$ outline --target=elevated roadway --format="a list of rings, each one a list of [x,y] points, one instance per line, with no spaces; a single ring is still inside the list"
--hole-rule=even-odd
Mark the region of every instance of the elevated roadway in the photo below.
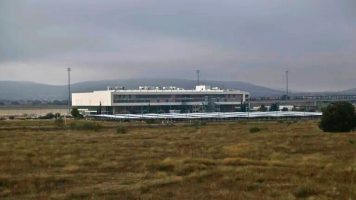
[[[287,99],[288,98],[282,97],[252,97],[249,99],[249,103],[254,104],[265,104],[278,103],[293,104],[297,103],[310,104],[315,104],[318,102],[331,102],[342,101],[346,101],[354,103],[356,102],[356,95],[330,95],[326,96],[292,96]]]

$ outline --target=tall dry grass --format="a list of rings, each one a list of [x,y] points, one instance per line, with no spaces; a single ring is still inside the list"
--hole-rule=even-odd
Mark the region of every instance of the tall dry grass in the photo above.
[[[355,133],[337,134],[322,133],[314,122],[302,122],[289,124],[273,122],[261,123],[218,123],[196,126],[179,125],[166,127],[129,127],[126,134],[117,133],[115,129],[103,129],[98,132],[79,130],[63,130],[39,131],[24,130],[0,131],[0,199],[296,199],[300,198],[319,199],[356,199],[355,174],[356,145],[350,141],[356,140]],[[260,131],[253,134],[249,133],[250,127],[259,127]]]

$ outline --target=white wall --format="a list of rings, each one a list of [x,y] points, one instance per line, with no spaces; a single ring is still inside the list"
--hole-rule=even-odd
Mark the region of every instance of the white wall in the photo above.
[[[200,86],[196,86],[196,90],[199,91],[204,91],[212,89],[211,88],[211,86],[203,85],[198,85]]]
[[[111,106],[112,104],[112,95],[111,91],[93,91],[95,92],[87,93],[73,93],[72,96],[72,105],[75,106],[99,106],[101,101],[102,106]]]

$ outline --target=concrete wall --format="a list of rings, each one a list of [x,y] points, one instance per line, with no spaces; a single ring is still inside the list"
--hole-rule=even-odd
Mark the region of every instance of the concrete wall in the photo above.
[[[72,96],[72,105],[75,106],[99,106],[101,101],[102,106],[111,106],[112,104],[112,95],[111,91],[94,91],[96,92],[88,93],[73,93]]]

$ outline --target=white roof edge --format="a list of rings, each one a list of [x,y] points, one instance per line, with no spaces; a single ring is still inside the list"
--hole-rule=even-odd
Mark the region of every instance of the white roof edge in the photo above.
[[[131,93],[129,92],[136,93],[244,93],[248,94],[250,93],[246,91],[236,90],[204,90],[200,91],[194,90],[102,90],[100,91],[87,92],[73,93],[74,94],[82,94],[101,93]]]

